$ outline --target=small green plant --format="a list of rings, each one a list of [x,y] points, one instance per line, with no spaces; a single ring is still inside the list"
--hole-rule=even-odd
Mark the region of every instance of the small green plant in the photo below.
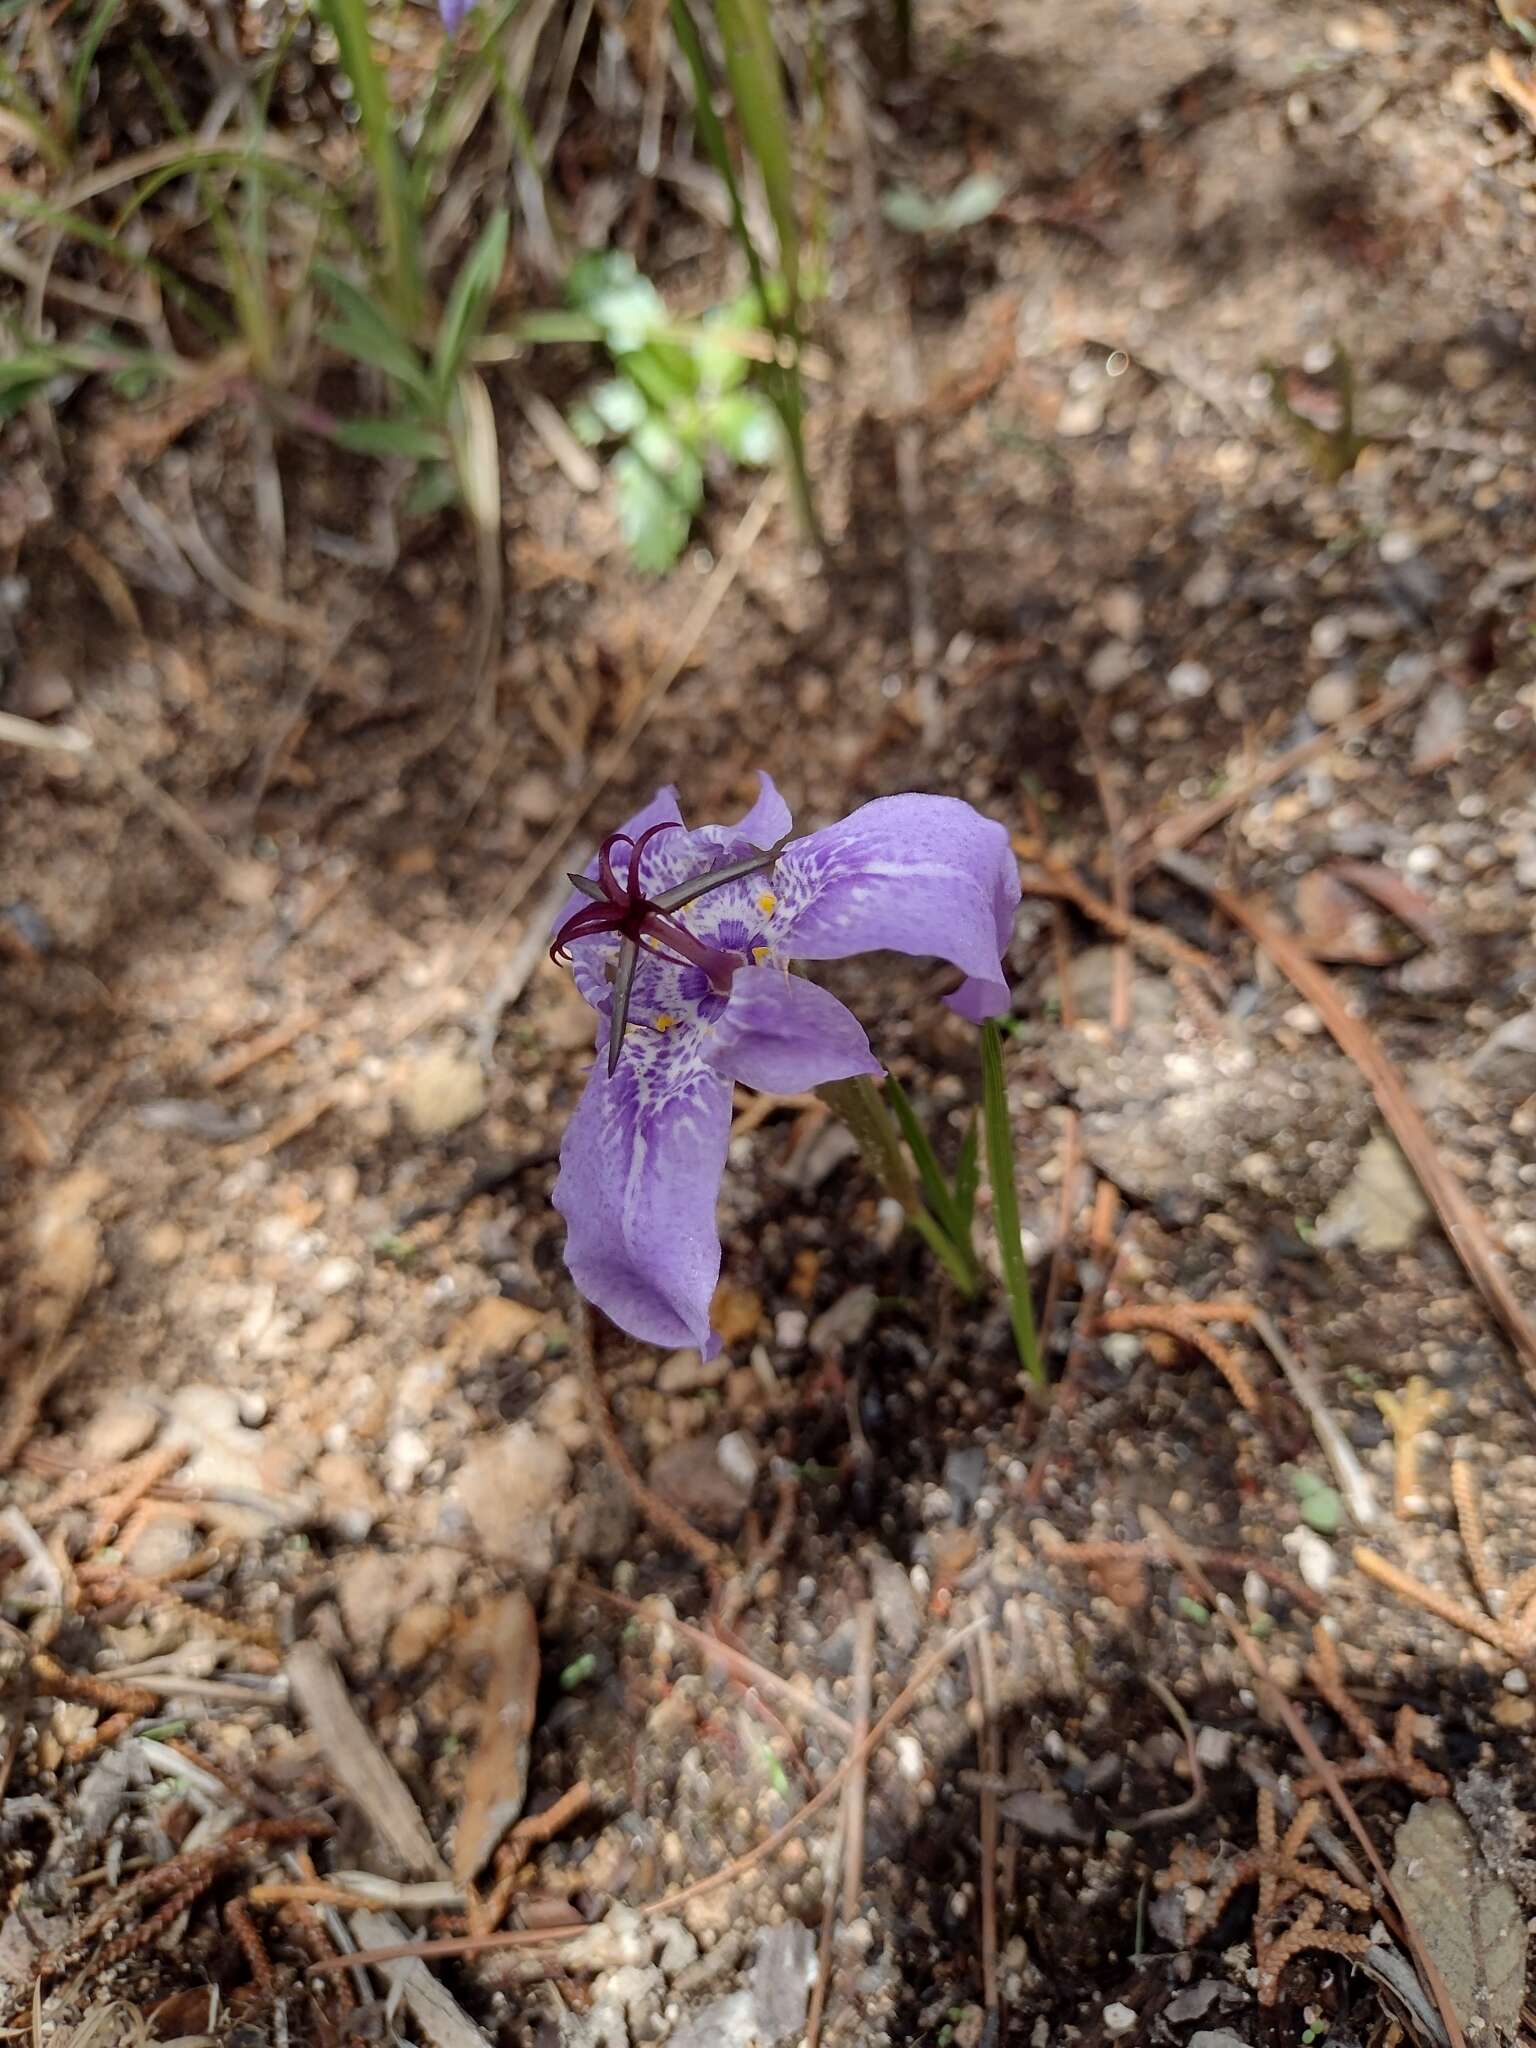
[[[745,468],[769,466],[783,448],[780,424],[768,399],[748,384],[749,361],[728,337],[761,324],[761,310],[751,294],[688,330],[672,326],[661,296],[625,253],[604,251],[579,258],[569,277],[566,295],[574,311],[591,322],[618,374],[595,387],[571,414],[572,429],[587,446],[618,444],[608,463],[617,495],[621,527],[637,567],[659,573],[677,561],[703,501],[706,467],[713,454]]]
[[[333,311],[320,327],[320,337],[338,353],[379,377],[387,395],[387,409],[381,416],[329,421],[326,431],[337,444],[363,454],[403,457],[422,466],[414,498],[415,510],[461,498],[472,501],[475,483],[472,404],[466,405],[466,383],[479,381],[471,364],[505,260],[510,216],[500,209],[493,214],[463,260],[451,286],[429,347],[421,346],[382,301],[328,265],[317,266],[316,278]]]
[[[947,194],[935,200],[913,186],[899,186],[885,193],[880,204],[886,220],[897,230],[937,242],[945,241],[964,229],[985,221],[996,211],[1005,193],[1001,181],[988,173],[975,173],[964,178]]]

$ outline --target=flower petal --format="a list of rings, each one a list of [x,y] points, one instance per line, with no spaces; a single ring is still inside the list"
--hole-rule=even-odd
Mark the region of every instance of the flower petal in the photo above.
[[[1004,827],[956,798],[913,794],[878,798],[841,821],[785,848],[774,873],[780,908],[774,921],[776,946],[805,959],[835,959],[866,951],[885,950],[946,959],[968,976],[948,1002],[972,1022],[1007,1011],[1011,997],[1001,962],[1021,892],[1017,865]]]
[[[766,849],[785,837],[792,828],[792,815],[772,779],[765,771],[759,771],[759,794],[753,805],[736,826],[730,829],[733,835],[751,842],[754,846]]]
[[[600,1060],[565,1133],[553,1204],[567,1221],[566,1263],[581,1292],[632,1335],[656,1345],[712,1347],[708,1316],[721,1258],[714,1211],[726,1154],[730,1114],[730,1085],[700,1059],[692,1037],[673,1047],[662,1032],[631,1030],[619,1069],[611,1077]]]
[[[770,1093],[789,1094],[859,1074],[878,1074],[883,1070],[872,1055],[864,1029],[848,1009],[827,990],[772,965],[740,969],[733,979],[728,1006],[707,1039],[707,1056],[718,1071],[736,1081]]]

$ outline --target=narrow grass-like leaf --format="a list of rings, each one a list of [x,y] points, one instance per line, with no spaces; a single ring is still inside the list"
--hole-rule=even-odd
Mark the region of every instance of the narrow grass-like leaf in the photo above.
[[[993,1196],[993,1209],[1010,1315],[1018,1355],[1031,1380],[1039,1387],[1046,1385],[1046,1373],[1036,1331],[1029,1269],[1022,1245],[1013,1140],[1002,1060],[1002,1039],[995,1019],[983,1024],[983,1118],[988,1174]]]
[[[979,1136],[979,1121],[974,1114],[959,1150],[952,1186],[961,1242],[969,1249],[973,1249],[974,1213],[980,1177]]]
[[[859,1145],[860,1153],[884,1192],[899,1202],[913,1228],[917,1230],[949,1276],[963,1298],[970,1299],[976,1293],[976,1281],[964,1257],[923,1203],[902,1149],[898,1128],[881,1094],[867,1075],[825,1084],[815,1090],[847,1126]]]
[[[460,267],[447,301],[434,345],[432,379],[445,398],[464,363],[470,345],[478,338],[490,300],[503,271],[510,218],[505,209],[496,209]]]
[[[885,1090],[915,1163],[927,1206],[970,1271],[972,1287],[978,1279],[970,1253],[968,1228],[953,1190],[902,1086],[893,1074],[886,1074]]]
[[[386,77],[374,54],[369,25],[367,0],[316,0],[320,10],[336,36],[342,60],[356,99],[365,146],[372,166],[381,234],[386,253],[389,296],[394,313],[407,332],[414,332],[421,314],[422,288],[420,260],[421,222],[411,194],[406,166],[396,139],[396,118],[389,95]]]
[[[714,0],[732,95],[743,136],[759,168],[779,241],[782,273],[789,288],[791,310],[797,297],[799,246],[790,127],[779,55],[774,41],[766,0]]]
[[[316,264],[314,275],[342,318],[322,324],[320,335],[327,343],[381,373],[426,404],[433,398],[431,381],[417,353],[374,300],[350,280],[327,265]]]
[[[400,457],[415,461],[442,461],[448,459],[450,451],[446,435],[408,417],[340,420],[331,428],[329,438],[339,446],[356,453],[379,457]]]
[[[100,45],[112,21],[121,9],[122,0],[100,0],[83,34],[69,73],[68,88],[68,122],[71,136],[77,132],[82,104],[90,72]]]

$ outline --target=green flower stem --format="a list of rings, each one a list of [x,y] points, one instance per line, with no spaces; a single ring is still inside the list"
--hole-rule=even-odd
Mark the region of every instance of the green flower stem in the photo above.
[[[1037,1388],[1045,1388],[1048,1376],[1035,1325],[1030,1276],[1022,1245],[1013,1139],[1003,1070],[1001,1034],[994,1019],[983,1024],[983,1120],[988,1176],[992,1191],[994,1216],[1014,1337],[1020,1362]]]
[[[884,1191],[902,1205],[908,1219],[939,1261],[963,1298],[971,1299],[977,1291],[977,1275],[964,1247],[955,1245],[924,1204],[902,1147],[898,1128],[879,1090],[867,1075],[825,1084],[816,1091],[853,1134],[863,1159]]]

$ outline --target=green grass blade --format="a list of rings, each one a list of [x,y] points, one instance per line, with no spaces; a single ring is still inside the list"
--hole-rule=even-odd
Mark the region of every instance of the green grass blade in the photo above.
[[[408,417],[371,419],[339,420],[330,428],[329,437],[337,445],[353,452],[376,457],[402,457],[415,462],[448,460],[450,449],[446,435]]]
[[[432,372],[433,380],[445,403],[474,341],[479,337],[492,296],[501,278],[510,224],[506,209],[496,209],[459,269],[445,308],[434,346]]]
[[[780,244],[781,270],[789,290],[791,311],[796,301],[799,247],[790,124],[778,51],[773,38],[767,0],[713,0],[722,37],[727,74],[744,141],[758,165]]]
[[[960,1148],[952,1184],[953,1197],[959,1228],[959,1240],[969,1249],[973,1249],[975,1203],[980,1180],[979,1131],[978,1119],[973,1115]]]
[[[894,1075],[887,1073],[885,1091],[915,1164],[927,1206],[951,1240],[963,1251],[963,1242],[958,1226],[958,1215],[950,1187],[934,1150],[903,1088]]]
[[[1020,1362],[1037,1387],[1046,1385],[1046,1373],[1036,1331],[1029,1271],[1022,1244],[1013,1141],[1003,1068],[1001,1035],[994,1019],[983,1024],[983,1118],[988,1174],[992,1190],[994,1217],[1013,1332]]]
[[[394,313],[405,331],[414,332],[420,319],[423,295],[421,272],[421,222],[411,196],[407,168],[396,140],[396,123],[384,73],[375,56],[369,30],[367,0],[318,0],[319,9],[336,36],[344,66],[356,98],[365,147],[373,170],[380,229],[386,256],[388,293]]]
[[[68,85],[68,118],[70,135],[74,135],[78,129],[80,110],[90,71],[101,43],[112,21],[121,9],[122,0],[100,0],[83,35],[69,74]]]
[[[339,320],[323,324],[320,335],[330,345],[379,372],[426,404],[433,402],[432,382],[415,349],[398,331],[382,308],[363,290],[340,273],[323,264],[316,264],[313,276],[339,313]]]

